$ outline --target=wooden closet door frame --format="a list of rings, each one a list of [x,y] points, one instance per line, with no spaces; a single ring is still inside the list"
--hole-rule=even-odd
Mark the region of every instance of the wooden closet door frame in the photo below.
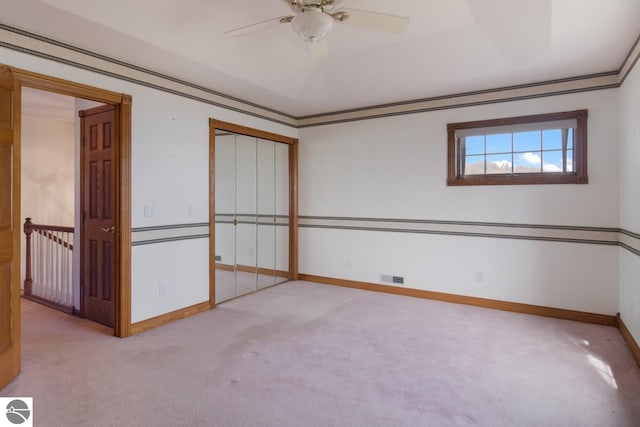
[[[220,130],[285,144],[289,145],[289,270],[290,280],[298,280],[298,267],[298,139],[210,118],[209,123],[209,249],[210,253],[209,266],[209,286],[209,308],[215,308],[215,263],[214,259],[215,253],[215,131]]]
[[[130,95],[110,91],[21,69],[14,68],[16,76],[22,86],[98,102],[115,106],[116,126],[114,141],[116,151],[115,162],[116,178],[115,201],[116,218],[115,257],[115,266],[114,301],[115,305],[114,322],[114,336],[125,338],[131,335],[131,119],[132,99]]]

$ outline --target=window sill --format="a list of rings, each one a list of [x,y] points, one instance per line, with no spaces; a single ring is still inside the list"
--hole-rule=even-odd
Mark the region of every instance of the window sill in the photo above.
[[[524,185],[547,184],[588,184],[588,175],[579,176],[576,174],[548,173],[530,174],[512,175],[509,174],[505,175],[499,174],[488,176],[477,176],[459,177],[447,180],[447,186],[462,186],[485,185]]]

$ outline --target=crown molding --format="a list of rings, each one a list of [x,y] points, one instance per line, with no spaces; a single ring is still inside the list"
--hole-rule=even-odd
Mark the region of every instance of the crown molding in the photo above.
[[[271,121],[293,127],[297,127],[297,119],[284,113],[234,97],[182,80],[93,52],[65,43],[0,23],[0,46],[13,50],[94,72],[111,77],[192,99],[212,105],[239,112]]]
[[[619,87],[618,74],[617,70],[603,73],[535,83],[484,90],[396,103],[335,112],[298,118],[298,124],[299,128],[393,116],[473,106],[535,98],[614,88]]]
[[[640,35],[639,35],[630,49],[625,59],[620,67],[618,71],[620,81],[620,85],[622,85],[627,77],[638,61],[640,57]]]
[[[274,122],[295,128],[303,128],[401,115],[514,101],[583,92],[616,88],[620,87],[640,58],[640,35],[635,41],[618,70],[582,76],[441,96],[358,108],[297,117],[170,76],[150,70],[14,27],[0,23],[0,46],[10,49],[141,85]]]

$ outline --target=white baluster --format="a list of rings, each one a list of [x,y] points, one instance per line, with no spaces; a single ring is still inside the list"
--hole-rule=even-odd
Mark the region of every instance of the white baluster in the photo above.
[[[45,261],[45,267],[44,271],[45,271],[42,284],[43,288],[43,296],[48,299],[50,298],[49,286],[51,274],[51,262],[50,258],[51,256],[50,245],[50,241],[45,233],[43,236],[44,257]]]
[[[62,233],[62,270],[63,270],[61,286],[62,291],[61,295],[61,299],[63,304],[67,305],[67,248],[65,248],[64,243],[68,241],[68,233]]]
[[[43,279],[44,271],[44,248],[43,250],[44,242],[40,232],[38,232],[39,249],[38,264],[39,275],[38,280],[38,296],[42,296],[42,289],[41,287]]]
[[[40,286],[42,278],[42,243],[41,236],[39,232],[36,232],[38,245],[36,269],[37,271],[37,277],[36,284],[37,282],[36,293],[38,295],[40,295]]]
[[[64,256],[63,233],[59,231],[59,239],[57,247],[58,247],[59,256],[58,266],[59,270],[58,289],[58,303],[64,303],[64,290],[63,286],[64,272],[64,261],[63,254]]]
[[[52,231],[53,237],[51,240],[52,250],[52,265],[53,269],[52,274],[51,289],[52,295],[51,297],[52,301],[57,301],[58,297],[57,292],[57,282],[59,266],[57,258],[58,252],[58,246],[56,238],[58,233]]]
[[[56,288],[58,264],[57,261],[57,254],[58,246],[56,240],[56,232],[52,231],[51,233],[52,235],[50,241],[51,247],[52,271],[52,275],[50,285],[50,289],[51,295],[50,299],[55,302],[57,299],[57,290]]]
[[[60,233],[55,231],[55,240],[53,240],[55,250],[54,263],[55,268],[54,285],[54,302],[60,302],[60,292],[61,272],[60,245],[59,241]]]
[[[32,270],[33,290],[32,294],[37,295],[37,291],[39,282],[39,260],[40,256],[39,251],[39,234],[36,229],[32,234],[32,242],[33,246],[32,253]]]
[[[47,256],[48,264],[47,279],[45,284],[47,291],[47,299],[51,300],[52,296],[52,291],[51,293],[52,288],[51,286],[54,269],[52,241],[49,237],[48,232],[46,237],[47,245]]]
[[[42,234],[38,231],[39,249],[39,258],[38,262],[39,266],[38,294],[38,296],[43,296],[42,290],[42,284],[44,280],[45,267],[44,248],[45,243],[43,239]]]
[[[72,305],[71,294],[71,289],[72,267],[69,261],[71,259],[72,253],[69,246],[70,246],[72,240],[71,233],[67,232],[66,237],[67,246],[65,249],[65,265],[66,269],[65,280],[65,301],[66,305]]]
[[[55,249],[56,253],[55,262],[56,267],[55,288],[55,302],[61,302],[61,275],[62,271],[61,254],[61,246],[59,238],[61,238],[61,233],[56,232]]]

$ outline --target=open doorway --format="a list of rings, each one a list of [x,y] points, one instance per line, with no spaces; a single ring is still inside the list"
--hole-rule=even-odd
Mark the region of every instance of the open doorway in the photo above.
[[[20,250],[22,237],[21,186],[21,150],[22,88],[27,87],[90,100],[114,106],[114,162],[112,172],[115,176],[114,225],[114,321],[113,334],[119,337],[128,337],[131,333],[131,153],[131,96],[101,89],[0,64],[0,389],[20,373],[21,361],[21,298],[20,273],[22,258]]]
[[[22,87],[21,160],[21,210],[24,220],[24,237],[21,241],[22,260],[21,267],[21,282],[25,298],[98,322],[110,328],[114,328],[114,243],[115,219],[114,204],[115,197],[114,154],[114,106],[97,102],[27,87]]]

